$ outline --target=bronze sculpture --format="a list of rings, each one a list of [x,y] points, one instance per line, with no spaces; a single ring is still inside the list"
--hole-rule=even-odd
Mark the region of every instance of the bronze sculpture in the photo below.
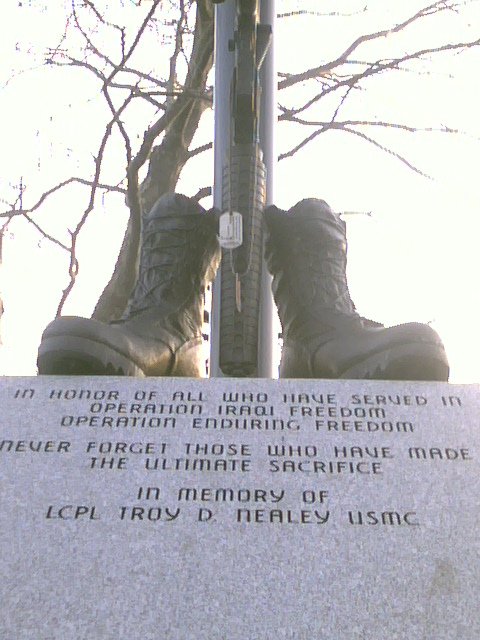
[[[388,328],[358,315],[349,294],[346,276],[347,243],[344,223],[323,200],[307,199],[300,202],[287,212],[273,206],[266,209],[264,216],[266,236],[266,261],[273,278],[273,291],[282,325],[284,342],[280,372],[281,377],[369,379],[448,380],[449,367],[443,344],[434,330],[426,324],[410,323]],[[203,313],[203,294],[206,286],[214,277],[220,258],[217,236],[218,217],[215,210],[205,211],[199,204],[183,195],[168,194],[160,198],[146,217],[142,237],[139,275],[124,316],[118,321],[107,324],[91,319],[72,317],[57,318],[45,329],[39,349],[38,366],[39,374],[165,376],[201,377],[203,364],[201,328]]]
[[[77,375],[182,376],[201,377],[204,359],[202,349],[203,295],[206,286],[214,277],[220,258],[220,253],[216,234],[217,218],[214,211],[205,211],[199,204],[183,195],[167,194],[158,200],[144,221],[138,278],[125,312],[120,320],[108,324],[85,318],[65,317],[54,320],[45,330],[39,350],[38,359],[39,373]]]
[[[273,206],[266,209],[266,258],[273,280],[272,287],[282,325],[284,342],[280,367],[280,377],[412,380],[448,380],[449,368],[443,344],[435,331],[427,324],[409,323],[387,328],[377,322],[361,317],[357,312],[349,294],[346,274],[347,256],[346,225],[324,200],[307,199],[300,202],[287,212]]]

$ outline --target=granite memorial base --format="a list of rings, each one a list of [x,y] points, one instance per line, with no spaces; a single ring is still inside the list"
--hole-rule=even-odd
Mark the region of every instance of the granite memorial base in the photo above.
[[[480,639],[480,464],[480,387],[429,383],[351,381],[219,379],[215,380],[37,377],[0,380],[0,639],[7,640],[476,640]]]

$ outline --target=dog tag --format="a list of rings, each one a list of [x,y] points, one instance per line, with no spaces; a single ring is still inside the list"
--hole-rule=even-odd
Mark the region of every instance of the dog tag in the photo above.
[[[234,249],[241,246],[243,241],[243,222],[242,215],[238,212],[224,212],[219,219],[219,243],[222,248],[229,249]]]

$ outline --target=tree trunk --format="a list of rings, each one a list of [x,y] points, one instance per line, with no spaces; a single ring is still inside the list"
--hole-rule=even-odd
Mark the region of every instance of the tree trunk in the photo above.
[[[207,78],[213,63],[214,37],[214,13],[210,0],[197,0],[196,21],[193,48],[185,84],[185,94],[181,97],[189,99],[187,105],[168,127],[161,143],[151,150],[148,173],[140,189],[142,210],[147,213],[159,197],[166,193],[174,191],[181,172],[189,157],[189,148],[203,113],[210,105],[210,100],[206,92]],[[101,295],[93,313],[92,318],[106,322],[117,319],[123,314],[137,277],[140,242],[140,232],[131,215],[112,277]],[[169,108],[174,108],[178,96]],[[188,97],[191,91],[192,97]]]

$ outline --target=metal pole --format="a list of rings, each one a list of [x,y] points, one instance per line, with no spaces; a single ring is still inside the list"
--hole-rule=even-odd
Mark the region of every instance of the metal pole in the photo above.
[[[228,49],[228,42],[233,38],[235,19],[235,0],[226,0],[223,4],[216,5],[215,46],[215,74],[214,97],[215,126],[214,131],[214,206],[222,209],[222,176],[230,138],[230,88],[234,63],[234,54]],[[274,170],[276,158],[274,138],[276,107],[275,36],[275,0],[260,0],[261,10],[261,23],[272,25],[273,41],[262,67],[261,74],[262,94],[260,120],[260,144],[264,154],[264,161],[267,168],[267,204],[272,204],[274,196]],[[259,340],[259,366],[257,377],[272,377],[272,363],[273,341],[272,331],[273,317],[273,303],[270,286],[271,280],[264,263],[263,267]],[[213,287],[213,300],[211,338],[210,375],[214,377],[224,377],[219,365],[219,337],[220,311],[218,305],[220,298],[220,274],[218,274]]]
[[[275,0],[261,0],[260,23],[271,25],[273,35],[272,44],[261,69],[260,75],[262,90],[260,128],[260,142],[267,171],[267,179],[266,202],[267,206],[274,203],[275,169],[277,158],[275,136],[277,116],[277,79],[275,61],[275,38],[276,4]],[[274,340],[273,331],[274,304],[271,289],[271,278],[264,261],[263,266],[259,331],[260,361],[259,377],[271,378],[274,374],[272,365]]]

